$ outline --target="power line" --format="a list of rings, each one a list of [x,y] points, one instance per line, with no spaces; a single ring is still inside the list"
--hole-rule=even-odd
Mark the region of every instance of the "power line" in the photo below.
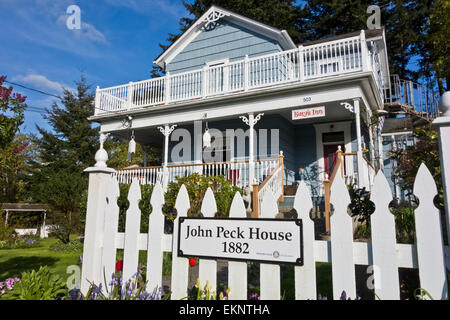
[[[61,100],[62,101],[63,99],[59,96],[49,93],[36,89],[32,88],[16,83],[5,80],[3,81],[12,85],[18,86],[28,90],[34,91],[39,93],[42,94],[49,96],[55,97]]]

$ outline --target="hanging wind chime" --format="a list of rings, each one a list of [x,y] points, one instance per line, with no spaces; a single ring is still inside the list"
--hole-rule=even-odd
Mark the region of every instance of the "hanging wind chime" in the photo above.
[[[204,134],[203,135],[203,148],[207,148],[211,147],[211,136],[209,132],[208,123],[206,120],[206,125]],[[205,120],[206,118],[206,113],[204,116]]]
[[[134,131],[133,129],[131,136],[131,139],[129,143],[127,157],[127,161],[131,161],[132,155],[132,154],[136,152],[136,145]]]

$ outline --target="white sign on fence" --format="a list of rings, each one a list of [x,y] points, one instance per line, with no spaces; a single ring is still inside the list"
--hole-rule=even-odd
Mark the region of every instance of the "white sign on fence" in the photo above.
[[[258,261],[268,263],[287,263],[299,265],[303,265],[302,221],[298,219],[294,220],[262,219],[232,218],[228,219],[208,218],[181,218],[179,221],[178,256],[245,261]]]
[[[292,112],[292,120],[299,120],[313,118],[319,117],[323,117],[326,115],[325,112],[325,106],[322,106],[318,107],[310,108],[294,110]]]

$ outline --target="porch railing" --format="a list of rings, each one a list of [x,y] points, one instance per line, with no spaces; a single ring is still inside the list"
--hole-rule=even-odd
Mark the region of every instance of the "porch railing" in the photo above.
[[[168,183],[176,181],[176,177],[185,177],[194,173],[198,173],[207,176],[215,176],[224,175],[233,185],[241,188],[250,187],[249,180],[249,160],[243,160],[237,161],[226,162],[171,165],[167,165],[168,179]],[[133,168],[117,169],[113,175],[116,176],[119,183],[127,184],[131,184],[133,178],[138,178],[140,185],[154,185],[158,181],[162,184],[164,168],[163,166],[155,166],[153,167],[145,167]],[[259,184],[263,182],[279,165],[279,158],[269,158],[265,159],[256,160],[254,164],[255,170],[255,181]]]
[[[304,46],[294,49],[252,58],[247,57],[242,60],[204,68],[203,69],[156,78],[103,89],[97,88],[95,108],[95,115],[107,114],[183,101],[202,99],[213,96],[234,94],[251,90],[262,90],[266,88],[294,82],[302,82],[314,79],[334,76],[359,71],[373,71],[378,85],[382,86],[379,62],[376,52],[369,52],[364,32],[358,36],[312,45]],[[379,87],[379,94],[383,97],[383,89]]]

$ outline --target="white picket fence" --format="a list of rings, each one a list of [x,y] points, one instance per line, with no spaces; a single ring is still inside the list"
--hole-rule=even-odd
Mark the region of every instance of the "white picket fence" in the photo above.
[[[331,202],[334,207],[334,213],[331,217],[331,241],[315,240],[314,224],[309,215],[313,205],[308,187],[302,182],[299,187],[295,199],[294,207],[303,223],[303,242],[304,266],[295,266],[295,299],[317,299],[316,262],[330,262],[332,266],[333,298],[338,300],[343,290],[352,298],[356,298],[355,264],[373,266],[375,294],[381,299],[400,299],[400,289],[398,268],[419,268],[420,287],[426,289],[434,299],[448,299],[446,267],[450,265],[450,248],[443,245],[443,234],[439,212],[433,204],[433,199],[437,192],[435,183],[426,166],[422,165],[417,175],[414,191],[420,202],[415,212],[417,245],[396,243],[395,220],[388,207],[392,197],[388,182],[381,171],[377,174],[372,191],[372,199],[377,209],[371,216],[372,242],[353,242],[352,219],[348,214],[349,194],[343,179],[337,174],[331,190]],[[190,205],[188,193],[184,185],[180,189],[175,206],[177,214],[172,235],[164,234],[164,217],[162,212],[164,193],[160,183],[156,184],[150,202],[153,210],[149,218],[148,233],[140,234],[141,214],[138,204],[141,198],[140,186],[137,178],[132,181],[128,196],[130,205],[126,215],[125,233],[118,233],[119,210],[117,203],[119,188],[117,180],[109,174],[95,173],[90,178],[90,184],[82,277],[82,292],[86,293],[90,282],[103,283],[103,272],[111,276],[115,269],[117,249],[124,249],[123,277],[126,282],[137,271],[139,250],[148,250],[147,269],[149,291],[162,286],[162,274],[163,252],[172,252],[171,299],[181,299],[187,297],[189,269],[188,258],[178,257],[178,218],[187,216]],[[247,262],[228,261],[228,286],[230,290],[229,299],[245,300],[248,296]],[[261,263],[260,268],[260,299],[281,299],[280,265]],[[217,266],[215,260],[199,259],[199,276],[202,286],[208,281],[215,289],[217,285]],[[266,192],[261,205],[261,218],[274,218],[278,213],[277,201],[270,192]],[[209,189],[204,197],[201,210],[204,217],[214,217],[217,210],[213,192]],[[229,212],[230,218],[246,217],[245,206],[240,194],[236,193]]]

